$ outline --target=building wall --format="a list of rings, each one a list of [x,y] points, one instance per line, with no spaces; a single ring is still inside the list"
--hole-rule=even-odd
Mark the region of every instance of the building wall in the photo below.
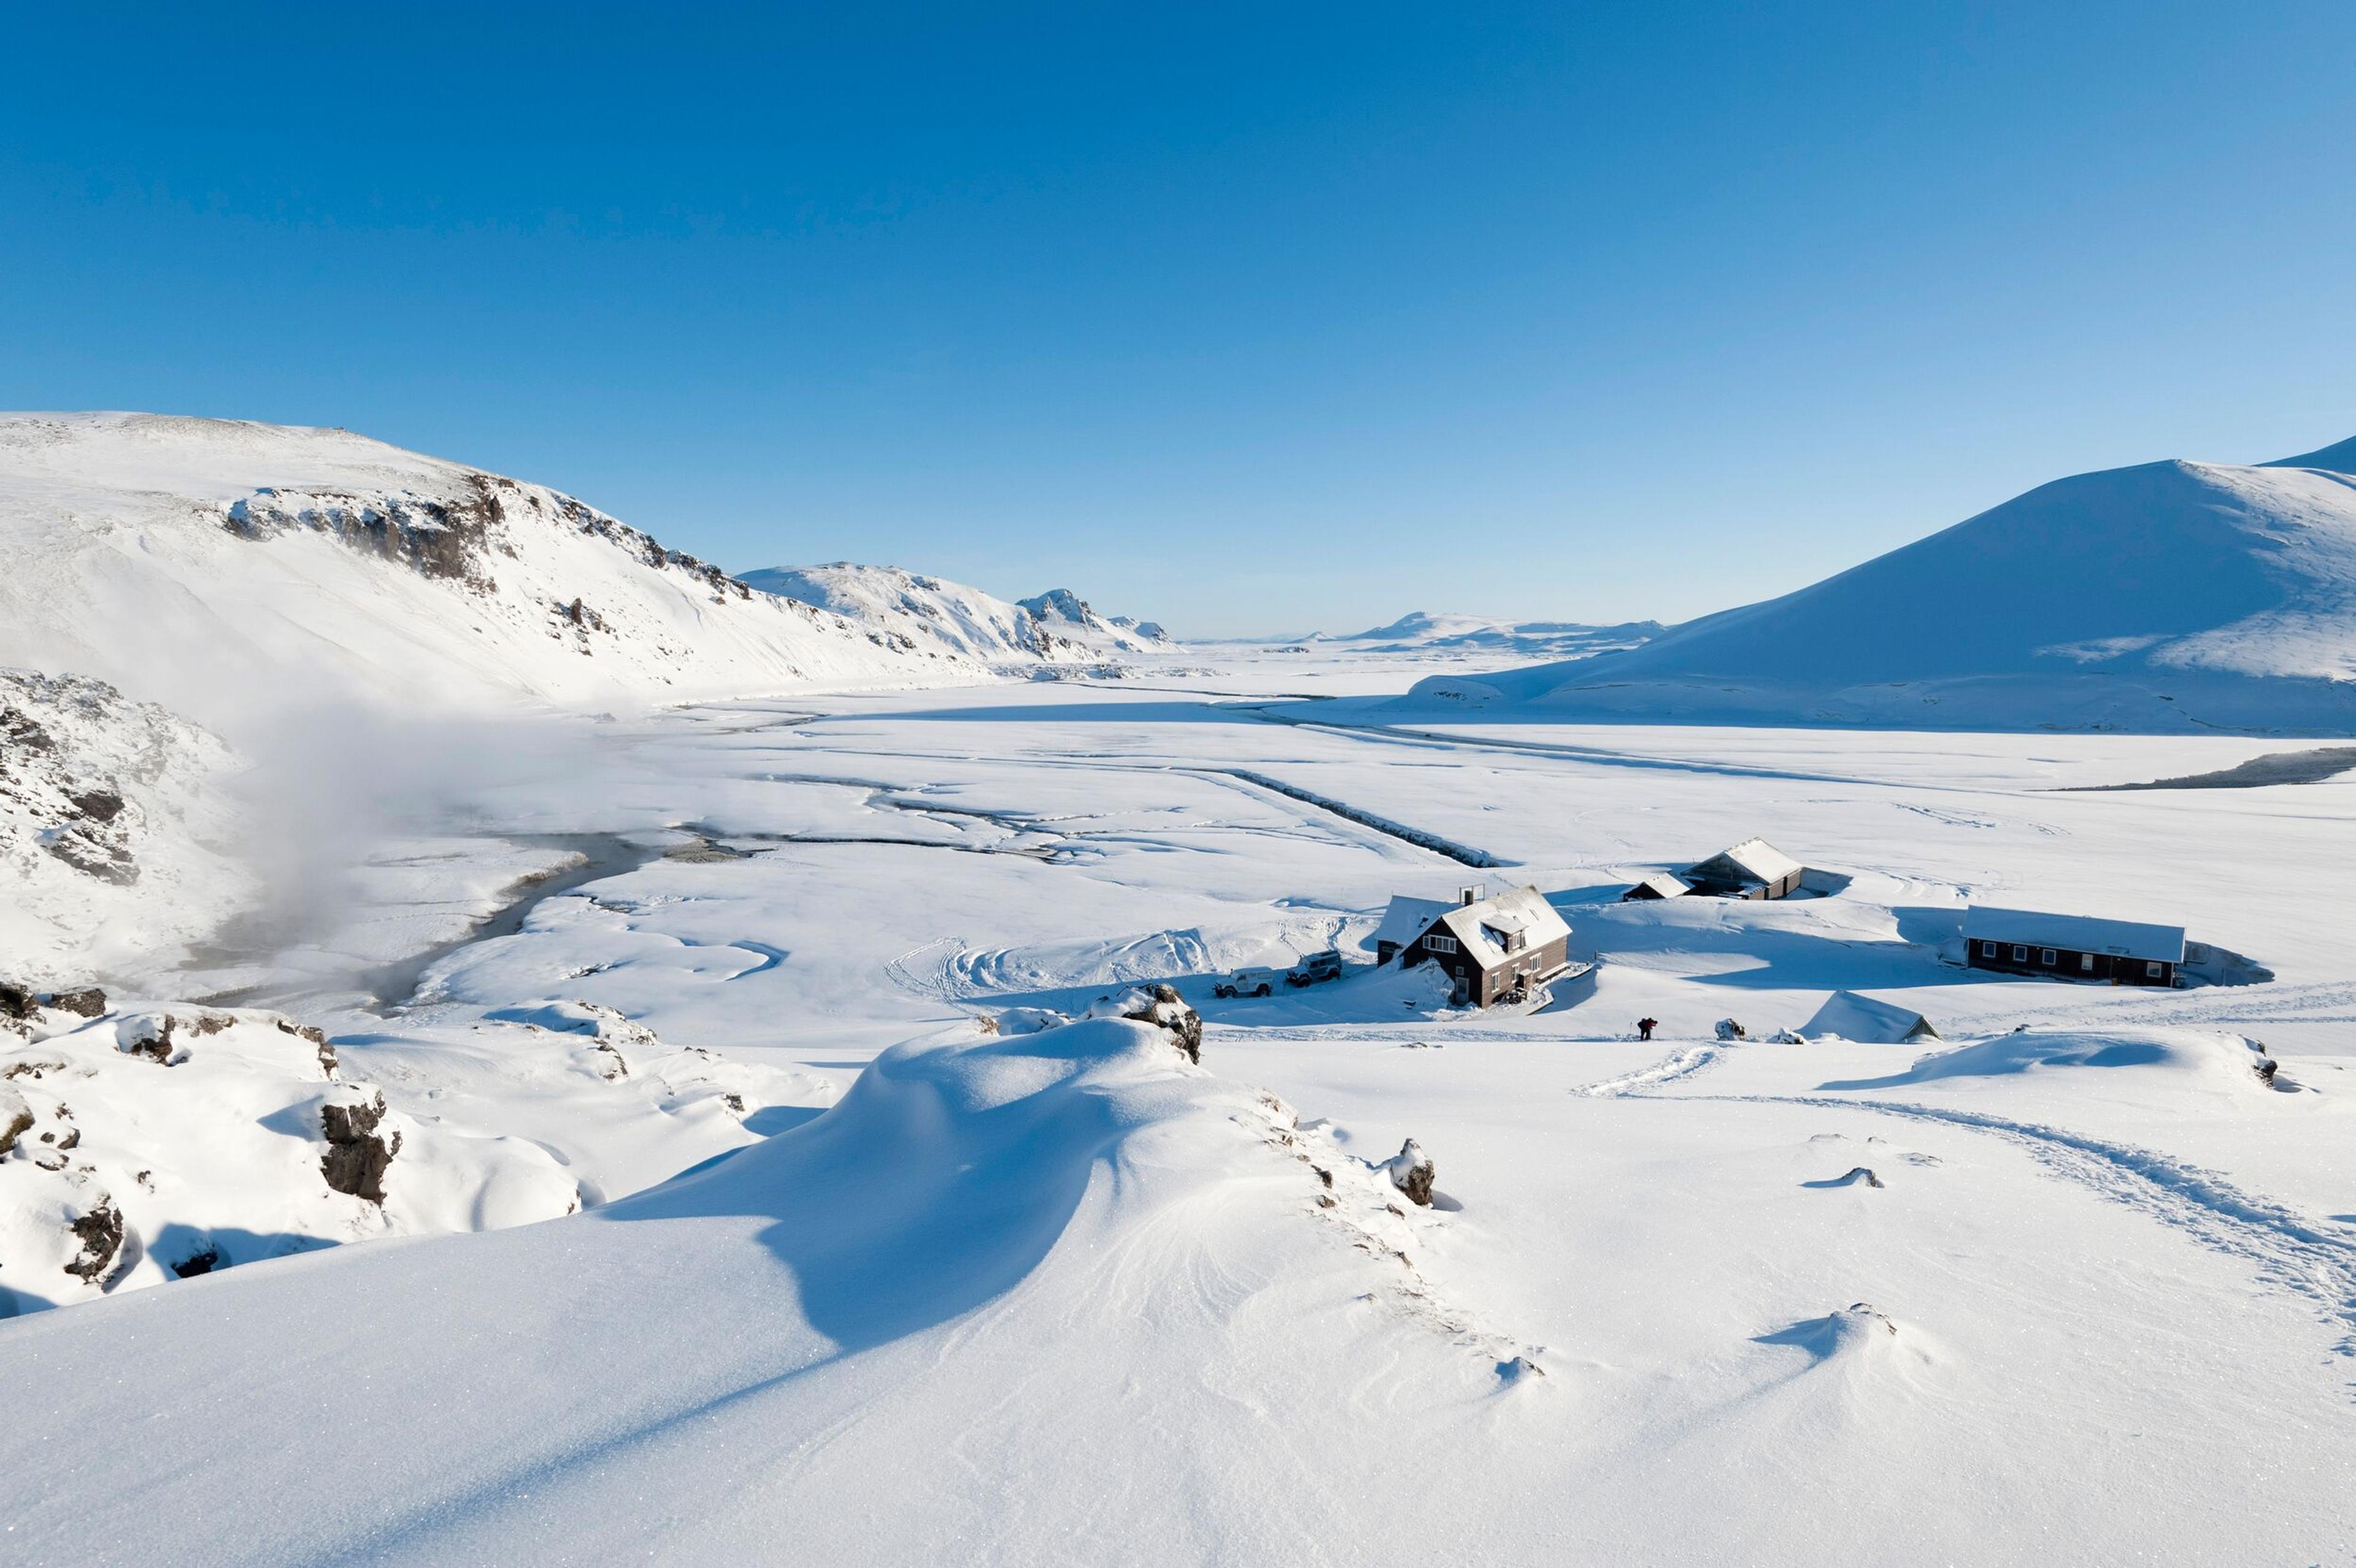
[[[1972,939],[1967,945],[1967,966],[1989,971],[2100,983],[2112,983],[2164,987],[2174,985],[2178,965],[2162,961],[2157,976],[2147,971],[2146,960],[2035,944],[1997,943],[1993,955],[1987,951],[1989,944],[1985,939]],[[2042,956],[2049,950],[2056,955],[2053,964],[2045,964]],[[2017,949],[2026,953],[2026,958],[2014,958]]]

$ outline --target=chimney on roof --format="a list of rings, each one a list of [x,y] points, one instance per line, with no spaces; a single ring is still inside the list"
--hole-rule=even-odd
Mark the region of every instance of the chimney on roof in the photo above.
[[[1485,895],[1485,886],[1479,884],[1462,886],[1459,890],[1459,907],[1470,906],[1482,901]]]

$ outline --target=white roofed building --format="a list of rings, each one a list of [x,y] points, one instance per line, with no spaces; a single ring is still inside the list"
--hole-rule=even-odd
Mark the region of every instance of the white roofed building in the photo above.
[[[1535,887],[1524,887],[1486,898],[1480,888],[1465,888],[1455,904],[1417,899],[1395,898],[1376,937],[1378,962],[1396,956],[1403,968],[1429,961],[1452,976],[1457,1004],[1486,1007],[1562,972],[1568,965],[1569,926]]]
[[[2045,977],[2154,987],[2174,986],[2184,959],[2185,932],[2179,926],[1976,905],[1967,909],[1963,926],[1968,967]]]
[[[1798,890],[1804,868],[1763,839],[1755,837],[1738,844],[1685,869],[1681,879],[1694,893],[1752,900],[1786,898]]]
[[[1622,896],[1622,901],[1664,900],[1683,896],[1691,891],[1684,880],[1673,873],[1663,871],[1645,877],[1630,887]]]

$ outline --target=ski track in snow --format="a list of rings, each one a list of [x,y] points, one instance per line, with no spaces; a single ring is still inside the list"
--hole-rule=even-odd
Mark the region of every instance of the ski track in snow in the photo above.
[[[1644,1097],[1636,1092],[1686,1080],[1703,1072],[1721,1060],[1728,1049],[1724,1044],[1708,1044],[1683,1049],[1645,1068],[1570,1090],[1571,1094],[1595,1098]]]

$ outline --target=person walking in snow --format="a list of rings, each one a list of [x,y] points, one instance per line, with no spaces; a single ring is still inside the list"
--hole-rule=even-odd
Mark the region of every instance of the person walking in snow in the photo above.
[[[1640,1040],[1649,1042],[1653,1038],[1654,1031],[1658,1026],[1658,1021],[1653,1018],[1647,1017],[1638,1020]]]

